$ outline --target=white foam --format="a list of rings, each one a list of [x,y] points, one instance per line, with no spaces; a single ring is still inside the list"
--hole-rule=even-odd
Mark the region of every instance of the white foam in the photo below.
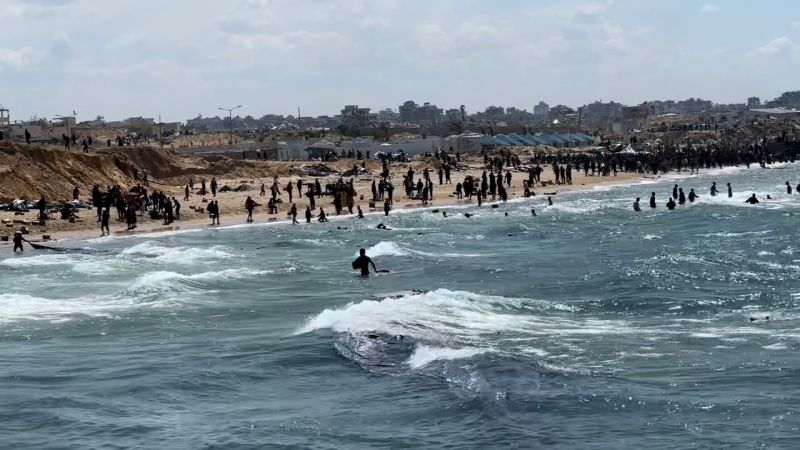
[[[66,254],[47,254],[28,257],[18,257],[10,258],[0,261],[0,265],[13,268],[28,268],[54,266],[61,266],[72,265],[81,260],[82,256],[80,255]]]
[[[406,256],[410,253],[403,249],[397,244],[393,242],[389,241],[382,241],[377,244],[371,247],[366,250],[366,254],[370,257],[387,256]],[[358,253],[355,254],[358,256]]]
[[[782,343],[775,343],[773,344],[767,345],[762,347],[762,348],[770,350],[786,350],[787,348],[786,344]]]
[[[102,317],[111,316],[114,311],[131,307],[135,304],[132,299],[121,298],[83,296],[74,298],[53,299],[30,296],[25,294],[5,293],[0,295],[0,323],[14,322],[21,320],[45,320],[53,322],[62,322],[70,320],[76,317]]]
[[[151,257],[156,261],[167,264],[192,264],[200,261],[225,259],[234,256],[229,253],[221,246],[213,246],[208,248],[196,247],[167,247],[153,241],[147,241],[122,250],[122,255],[141,255]]]
[[[466,359],[481,354],[489,352],[491,350],[478,348],[461,348],[457,349],[445,347],[435,347],[419,344],[406,362],[409,366],[415,369],[420,368],[438,360],[449,360]]]
[[[206,272],[190,274],[183,274],[171,271],[154,271],[146,273],[137,278],[128,289],[133,291],[138,290],[150,290],[164,288],[169,288],[176,289],[180,282],[188,280],[201,282],[208,281],[233,280],[241,279],[269,274],[273,271],[263,270],[255,270],[243,268],[234,268],[218,271]]]

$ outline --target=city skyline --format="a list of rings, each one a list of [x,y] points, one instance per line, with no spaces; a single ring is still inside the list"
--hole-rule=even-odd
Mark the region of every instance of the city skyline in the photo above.
[[[77,111],[80,120],[162,115],[164,122],[218,114],[217,108],[243,104],[239,115],[296,114],[298,105],[303,116],[336,115],[347,103],[371,108],[374,113],[387,107],[395,109],[407,100],[426,101],[446,109],[464,104],[471,113],[493,105],[511,106],[530,111],[539,101],[576,107],[599,100],[635,104],[649,100],[701,98],[718,103],[744,103],[751,94],[765,101],[795,88],[793,75],[800,63],[800,6],[788,1],[774,1],[771,9],[741,1],[723,2],[688,1],[649,3],[626,1],[569,1],[551,5],[541,2],[508,1],[503,3],[442,1],[432,5],[417,2],[346,0],[328,2],[244,0],[222,5],[208,1],[167,3],[122,1],[108,4],[93,0],[9,0],[0,5],[0,15],[10,19],[0,51],[0,84],[10,88],[0,93],[0,103],[12,110],[13,120],[25,120],[34,115],[51,117]]]

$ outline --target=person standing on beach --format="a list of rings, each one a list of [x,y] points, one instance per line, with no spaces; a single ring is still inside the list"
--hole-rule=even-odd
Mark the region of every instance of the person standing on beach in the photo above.
[[[309,206],[307,206],[305,213],[306,223],[309,224],[311,223],[311,218],[312,220],[313,215],[311,211],[311,207]]]
[[[249,223],[253,223],[253,218],[252,216],[255,205],[255,203],[249,195],[245,201],[245,207],[247,211],[247,217],[246,221]]]
[[[290,209],[290,214],[292,218],[292,224],[295,225],[300,223],[297,220],[297,213],[298,215],[296,204],[292,204],[291,208]]]
[[[184,197],[184,201],[188,201],[189,199],[189,194],[190,190],[189,189],[189,185],[186,185],[184,191],[185,195]]]
[[[285,189],[288,195],[290,204],[293,200],[293,184],[290,179]]]
[[[213,197],[216,197],[217,187],[217,182],[215,177],[212,177],[211,184],[210,182],[210,187],[212,194]]]
[[[181,205],[174,196],[171,199],[173,203],[174,211],[174,218],[180,219],[180,213]]]
[[[363,212],[360,205],[357,205],[357,218],[359,219],[363,219],[364,217]]]
[[[37,203],[37,207],[39,210],[39,215],[38,219],[43,227],[44,226],[47,219],[46,208],[46,201],[44,196],[42,195],[40,199]]]

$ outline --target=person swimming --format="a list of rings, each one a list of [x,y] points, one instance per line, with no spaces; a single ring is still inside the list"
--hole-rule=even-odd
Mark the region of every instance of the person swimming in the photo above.
[[[693,203],[696,198],[698,197],[695,193],[693,189],[690,189],[690,192],[688,197],[689,201]]]
[[[758,204],[759,202],[759,200],[757,198],[755,193],[753,193],[751,197],[746,200],[745,203],[750,204]]]
[[[537,215],[535,209],[531,209],[531,211],[532,217],[536,217]]]
[[[356,270],[360,270],[362,276],[369,276],[369,266],[371,265],[375,274],[379,272],[373,261],[366,254],[365,249],[361,248],[359,251],[359,255],[352,263],[352,268]]]
[[[676,204],[673,198],[671,196],[670,198],[666,205],[669,210],[674,210],[676,206]]]
[[[638,196],[633,204],[633,210],[636,212],[640,212],[641,210],[639,203],[640,202],[640,198]]]

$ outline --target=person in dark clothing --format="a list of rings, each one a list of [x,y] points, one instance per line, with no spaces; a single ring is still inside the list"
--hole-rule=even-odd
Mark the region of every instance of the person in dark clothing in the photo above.
[[[759,202],[759,200],[757,198],[755,193],[753,193],[751,197],[746,200],[745,203],[752,204],[758,204]]]
[[[26,144],[30,144],[31,137],[31,133],[29,132],[27,128],[26,128],[24,132],[24,135]]]
[[[16,253],[18,248],[20,252],[24,252],[23,248],[22,243],[24,240],[23,236],[21,231],[17,231],[14,236],[12,240],[13,240],[13,252]]]
[[[656,202],[655,193],[653,192],[652,191],[651,196],[649,202],[649,204],[651,208],[655,208],[657,207]]]
[[[79,190],[77,186],[75,186],[73,190],[73,200],[76,200],[76,202],[79,198]]]
[[[682,188],[679,189],[678,202],[681,206],[682,205],[686,203],[686,197],[682,189]]]
[[[109,208],[104,208],[102,212],[101,219],[101,236],[105,236],[106,234],[110,235],[109,223],[110,219],[110,212]]]
[[[353,261],[352,265],[353,269],[361,271],[361,276],[369,276],[369,266],[371,265],[375,273],[379,272],[378,271],[373,261],[366,254],[365,249],[361,248],[359,251],[359,256]]]
[[[672,197],[673,199],[677,199],[679,197],[678,194],[678,186],[677,184],[673,186],[672,193]]]
[[[386,199],[384,203],[384,208],[385,216],[388,216],[391,209],[389,199]]]
[[[307,206],[306,212],[305,213],[306,223],[310,224],[313,216],[311,210],[311,208]]]
[[[641,210],[639,203],[640,202],[640,198],[638,196],[633,204],[633,210],[636,212],[640,212]]]
[[[716,196],[719,192],[716,185],[716,182],[713,182],[710,192],[711,197],[712,196]]]
[[[46,208],[46,201],[44,196],[41,196],[40,200],[37,203],[37,207],[39,211],[38,219],[43,227],[44,226],[47,219]]]
[[[245,201],[245,208],[247,212],[247,216],[246,220],[248,223],[253,222],[253,220],[252,216],[255,205],[255,203],[249,195]]]
[[[670,197],[670,198],[666,205],[669,210],[674,210],[676,206],[676,204],[672,197]]]
[[[787,194],[791,195],[792,193],[792,187],[789,182],[790,181],[786,181]]]
[[[732,196],[732,188],[730,184],[731,183],[727,183],[728,198],[731,198]]]
[[[363,212],[360,206],[361,205],[357,205],[357,218],[359,219],[363,219],[364,217]]]
[[[290,209],[290,215],[292,218],[292,224],[295,225],[300,223],[297,220],[297,213],[298,215],[296,204],[292,204],[291,208]]]
[[[697,196],[693,189],[690,189],[690,192],[688,198],[690,202],[694,202],[694,201],[697,197]]]

